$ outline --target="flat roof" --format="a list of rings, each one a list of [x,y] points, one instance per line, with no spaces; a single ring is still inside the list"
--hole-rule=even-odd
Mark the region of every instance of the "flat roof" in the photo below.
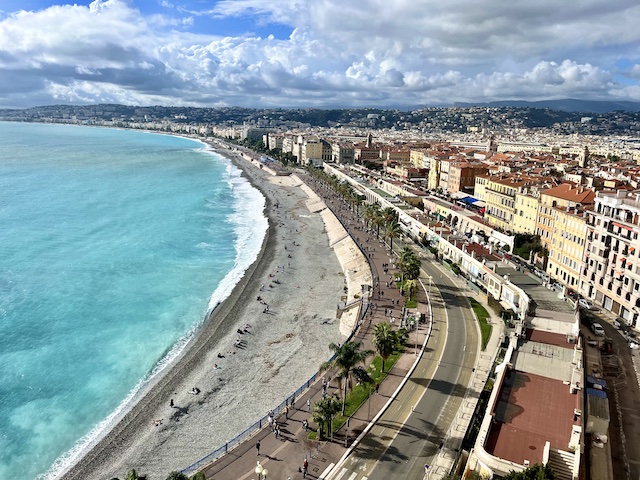
[[[580,395],[570,393],[569,386],[560,381],[538,375],[511,370],[506,375],[494,413],[494,423],[491,428],[486,446],[487,451],[497,457],[520,464],[527,460],[532,464],[541,463],[546,441],[550,442],[551,448],[556,449],[567,450],[573,425],[579,425],[579,421],[574,421],[574,409],[580,408]]]
[[[550,344],[533,341],[528,341],[514,352],[513,365],[517,371],[524,373],[529,373],[542,376],[565,382],[570,382],[573,369],[572,361],[573,357],[573,349],[568,349],[554,344]],[[547,334],[556,336],[558,334]]]

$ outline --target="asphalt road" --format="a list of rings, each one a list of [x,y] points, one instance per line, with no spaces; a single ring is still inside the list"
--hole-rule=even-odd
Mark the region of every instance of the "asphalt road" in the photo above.
[[[611,324],[605,320],[599,322],[604,328],[606,336],[612,339],[613,351],[611,355],[601,354],[604,369],[603,374],[608,383],[611,420],[610,425],[611,449],[614,478],[621,478],[640,479],[640,415],[640,391],[631,356],[631,351],[626,341]],[[617,398],[610,393],[614,388],[617,392]]]
[[[387,480],[391,478],[422,479],[425,473],[424,464],[430,464],[444,441],[455,416],[464,398],[473,373],[473,369],[478,351],[478,334],[473,314],[465,298],[465,293],[429,261],[423,261],[423,270],[434,279],[431,291],[434,316],[434,328],[426,350],[413,374],[396,399],[362,441],[342,467],[332,476],[332,480]],[[425,285],[430,283],[422,276]]]

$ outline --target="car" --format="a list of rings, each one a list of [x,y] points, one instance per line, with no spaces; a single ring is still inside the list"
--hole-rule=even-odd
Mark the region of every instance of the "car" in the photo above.
[[[595,322],[591,325],[591,329],[595,335],[600,336],[605,336],[605,332],[601,324],[596,322]]]
[[[578,300],[578,303],[579,307],[588,310],[592,310],[595,308],[593,304],[589,301],[583,298],[582,298]]]

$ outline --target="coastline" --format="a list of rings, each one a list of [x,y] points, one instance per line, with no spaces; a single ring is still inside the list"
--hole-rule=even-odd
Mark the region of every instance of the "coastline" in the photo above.
[[[299,222],[306,228],[304,215],[288,218],[282,209],[287,199],[298,186],[282,184],[286,177],[272,177],[255,166],[233,157],[233,153],[208,142],[204,142],[242,171],[242,175],[263,194],[266,200],[265,211],[269,224],[258,258],[247,270],[228,298],[215,308],[177,359],[148,386],[128,412],[73,466],[61,477],[66,479],[101,478],[123,475],[132,467],[151,478],[164,478],[170,471],[185,468],[205,455],[190,452],[197,450],[206,454],[232,438],[243,430],[236,427],[235,433],[214,446],[200,447],[202,434],[212,427],[211,417],[220,416],[209,410],[236,412],[241,405],[225,405],[219,398],[230,379],[221,386],[213,384],[207,386],[199,382],[211,377],[210,366],[214,353],[227,349],[239,326],[249,322],[252,326],[251,333],[247,335],[249,347],[262,325],[246,319],[256,317],[255,294],[268,276],[274,272],[274,266],[282,266],[286,273],[283,244],[288,242],[287,235],[310,240],[309,235],[298,236],[292,231],[286,232],[287,227]],[[318,305],[325,313],[325,319],[312,314],[313,327],[307,336],[300,330],[310,330],[299,315],[293,317],[299,323],[286,326],[287,333],[283,336],[277,325],[264,325],[265,331],[276,331],[270,338],[264,338],[266,350],[277,350],[275,358],[267,359],[267,367],[255,363],[256,358],[235,362],[236,373],[246,369],[265,370],[266,378],[257,377],[259,394],[265,394],[254,415],[247,411],[245,422],[248,426],[276,405],[308,378],[289,365],[292,361],[303,360],[314,373],[321,360],[328,358],[327,342],[307,348],[309,342],[320,341],[323,336],[336,342],[343,341],[335,317],[335,306],[342,294],[342,286],[335,281],[341,276],[333,269],[332,277],[317,295],[324,305]],[[304,258],[297,252],[293,254],[303,268],[318,268],[307,263],[339,265],[337,257],[330,262],[324,249],[317,258]],[[153,445],[164,446],[177,457],[171,467],[161,462],[160,470],[153,467],[157,460],[157,450]],[[265,384],[270,384],[270,367],[288,381],[288,386],[278,385],[275,392],[267,395]],[[179,448],[188,450],[190,458],[175,452],[176,433],[187,430],[192,438]],[[315,311],[313,298],[300,298],[302,311]],[[187,385],[197,385],[204,392],[198,396],[185,396]],[[291,298],[295,292],[291,285],[278,288],[280,297]],[[311,248],[317,250],[323,245],[331,252],[324,226],[325,234],[319,245],[314,244]],[[299,193],[290,208],[307,208],[300,204],[304,197]],[[165,416],[162,427],[150,426],[153,419]],[[168,410],[167,403],[171,399],[176,398],[179,409]],[[331,319],[327,317],[327,305],[333,306]],[[300,345],[292,347],[292,337],[296,337]],[[314,289],[316,281],[304,288]],[[232,364],[221,358],[220,363]],[[286,351],[296,352],[292,357]],[[190,417],[200,417],[199,421]]]

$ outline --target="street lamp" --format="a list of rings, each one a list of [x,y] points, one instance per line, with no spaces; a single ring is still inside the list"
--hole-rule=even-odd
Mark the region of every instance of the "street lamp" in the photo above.
[[[257,465],[254,470],[258,477],[258,480],[260,480],[264,472],[264,470],[260,462],[258,461],[257,460]]]
[[[262,474],[262,478],[265,480],[267,479],[268,471],[266,468],[263,468]]]

